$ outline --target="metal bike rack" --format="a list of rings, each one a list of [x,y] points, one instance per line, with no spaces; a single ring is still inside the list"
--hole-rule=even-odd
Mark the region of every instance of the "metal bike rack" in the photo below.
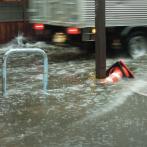
[[[19,48],[15,49],[11,49],[6,52],[3,57],[2,73],[2,78],[3,82],[2,84],[3,90],[2,88],[3,96],[7,96],[7,60],[10,55],[10,54],[17,53],[39,53],[43,56],[44,60],[43,78],[43,89],[46,93],[47,92],[48,84],[48,59],[47,55],[42,49],[36,48]]]

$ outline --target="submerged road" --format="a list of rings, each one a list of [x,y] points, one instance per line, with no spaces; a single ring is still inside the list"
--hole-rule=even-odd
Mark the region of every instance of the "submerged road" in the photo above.
[[[42,61],[40,56],[30,55],[25,56],[22,54],[18,56],[14,55],[9,61],[8,65],[8,87],[9,97],[4,98],[0,91],[0,147],[147,147],[147,99],[147,56],[141,57],[137,59],[131,59],[127,57],[123,57],[124,60],[128,66],[135,74],[135,79],[131,80],[122,80],[114,85],[102,85],[98,84],[94,77],[95,65],[94,58],[90,58],[84,55],[82,59],[76,49],[65,49],[66,54],[62,51],[53,46],[51,46],[45,50],[48,54],[49,58],[49,83],[48,94],[44,96],[42,89]],[[111,65],[122,57],[111,58],[107,58],[107,66]],[[1,50],[0,59],[2,57],[4,50]],[[2,89],[2,83],[0,86]]]

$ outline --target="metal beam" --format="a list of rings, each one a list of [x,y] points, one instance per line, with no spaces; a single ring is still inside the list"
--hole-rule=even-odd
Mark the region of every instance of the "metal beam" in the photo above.
[[[105,32],[106,34],[105,23],[105,0],[95,0],[95,13],[96,17],[95,18],[96,34],[95,52],[96,60],[96,78],[101,79],[105,78],[106,76],[106,36]]]

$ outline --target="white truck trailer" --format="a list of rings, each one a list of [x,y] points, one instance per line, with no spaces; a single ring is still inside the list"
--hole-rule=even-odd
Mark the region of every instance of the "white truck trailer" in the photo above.
[[[68,41],[71,42],[80,42],[84,44],[90,44],[90,42],[94,42],[95,38],[95,31],[96,33],[95,26],[95,0],[29,0],[29,20],[33,25],[37,35],[45,34],[49,38],[53,38],[53,41],[58,42]],[[146,41],[147,39],[147,0],[106,0],[106,24],[107,44],[109,49],[127,49],[130,55],[138,54],[141,51],[146,51],[147,45]]]

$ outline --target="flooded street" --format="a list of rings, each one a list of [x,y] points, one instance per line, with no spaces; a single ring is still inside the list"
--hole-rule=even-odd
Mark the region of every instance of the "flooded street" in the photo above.
[[[9,58],[8,69],[8,97],[2,97],[2,91],[0,91],[0,147],[147,147],[147,99],[147,56],[141,57],[137,59],[132,59],[128,57],[122,57],[127,65],[133,72],[135,76],[135,79],[127,80],[122,80],[114,85],[101,85],[94,79],[95,63],[94,58],[89,58],[82,54],[75,48],[69,49],[67,47],[65,55],[61,48],[56,49],[53,45],[44,50],[48,53],[49,63],[49,74],[48,78],[49,82],[48,93],[45,95],[42,90],[42,77],[43,63],[40,55],[28,54],[14,55]],[[113,58],[115,59],[107,58],[107,64],[108,67],[120,59],[119,57]],[[0,58],[1,60],[5,50],[1,50]],[[2,83],[2,74],[0,80],[1,83]],[[2,66],[2,59],[0,63]],[[2,90],[2,84],[0,85]]]

